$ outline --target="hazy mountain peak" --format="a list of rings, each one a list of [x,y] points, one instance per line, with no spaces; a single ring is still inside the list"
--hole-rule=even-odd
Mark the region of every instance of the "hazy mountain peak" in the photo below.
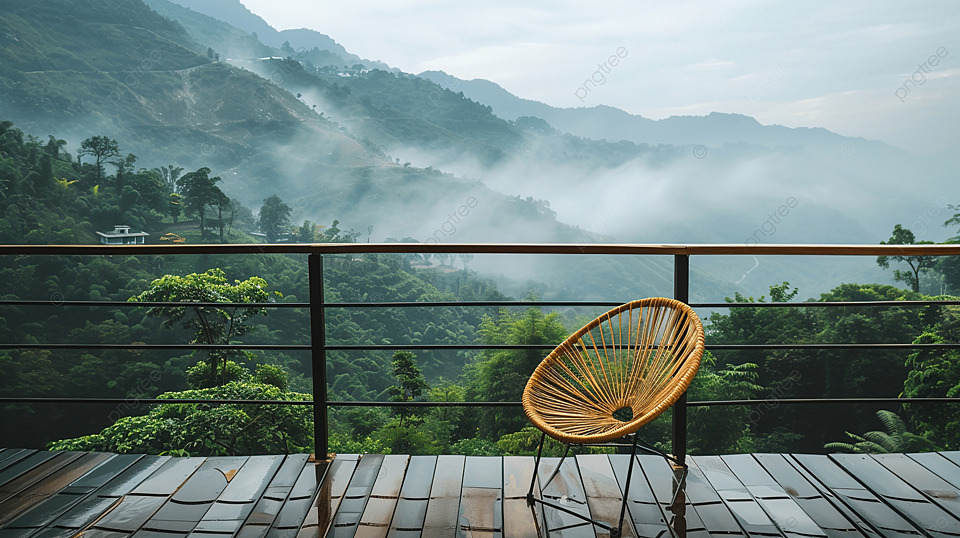
[[[250,34],[254,34],[263,44],[279,49],[286,43],[300,55],[306,55],[315,48],[321,51],[326,51],[339,58],[329,60],[344,65],[361,64],[391,71],[390,66],[382,62],[367,60],[351,53],[331,37],[316,30],[305,28],[291,29],[279,31],[271,26],[259,16],[253,13],[239,0],[171,0],[172,2],[197,12],[220,20]]]
[[[763,125],[753,117],[739,113],[713,112],[705,116],[673,116],[658,120],[651,119],[603,104],[588,107],[562,108],[516,96],[494,82],[480,79],[463,80],[441,71],[426,71],[418,75],[453,91],[463,92],[464,96],[492,108],[498,116],[513,121],[524,116],[541,118],[557,129],[574,135],[596,140],[626,140],[639,144],[702,145],[712,147],[742,143],[773,147],[796,147],[812,145],[839,145],[846,138],[822,128],[790,128],[779,125]],[[868,143],[861,139],[857,143]]]

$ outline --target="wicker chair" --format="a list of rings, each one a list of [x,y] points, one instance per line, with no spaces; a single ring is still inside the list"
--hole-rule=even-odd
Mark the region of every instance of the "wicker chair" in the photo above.
[[[670,407],[683,395],[697,372],[704,350],[704,339],[702,323],[696,313],[684,303],[669,298],[649,298],[624,304],[598,317],[569,337],[550,353],[536,368],[524,389],[522,403],[527,417],[542,433],[533,478],[527,498],[531,505],[536,502],[570,513],[565,508],[534,496],[533,491],[546,435],[565,444],[564,459],[571,445],[594,445],[606,443],[632,435],[632,452],[619,523],[616,527],[575,514],[580,517],[610,531],[613,538],[620,537],[626,507],[633,461],[638,450],[663,456],[683,469],[682,484],[686,468],[670,456],[639,442],[636,431]],[[552,481],[563,462],[562,458],[555,471],[544,483],[544,487]]]

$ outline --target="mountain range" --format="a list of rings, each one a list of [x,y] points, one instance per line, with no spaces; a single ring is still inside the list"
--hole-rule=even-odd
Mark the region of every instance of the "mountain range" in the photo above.
[[[0,8],[0,116],[39,136],[56,133],[74,148],[86,137],[100,133],[116,139],[146,166],[173,164],[190,169],[208,166],[224,179],[224,190],[255,208],[269,195],[278,194],[294,208],[293,221],[328,222],[334,218],[373,237],[444,241],[817,243],[880,242],[898,222],[909,227],[934,208],[937,213],[923,231],[942,234],[937,223],[949,218],[943,196],[951,178],[939,168],[880,142],[844,137],[826,130],[763,125],[746,115],[726,114],[653,120],[605,106],[564,109],[516,97],[491,81],[463,81],[437,71],[411,75],[348,52],[331,37],[310,29],[276,31],[236,0],[160,0],[48,1],[2,0]],[[760,294],[771,284],[790,279],[805,294],[823,291],[838,281],[889,279],[869,260],[831,261],[829,273],[819,261],[807,267],[785,266],[776,260],[707,260],[696,268],[707,300],[741,291]],[[603,261],[588,279],[578,273],[584,266],[555,271],[530,262],[506,269],[498,262],[473,267],[505,271],[514,282],[560,277],[570,293],[595,295],[668,293],[669,272],[660,261],[638,260],[634,266]],[[452,212],[471,199],[477,203],[454,229],[444,225]],[[914,173],[928,178],[922,185],[903,180]]]

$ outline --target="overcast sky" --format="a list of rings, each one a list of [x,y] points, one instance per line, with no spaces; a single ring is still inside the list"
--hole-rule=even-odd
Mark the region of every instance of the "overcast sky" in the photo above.
[[[351,52],[365,58],[380,60],[411,74],[434,68],[465,79],[482,78],[494,81],[518,96],[562,107],[608,105],[655,119],[676,115],[703,115],[715,111],[748,114],[767,124],[828,128],[844,135],[878,139],[912,151],[926,153],[960,147],[960,0],[785,1],[751,0],[646,2],[642,1],[542,1],[490,0],[477,2],[357,0],[342,1],[242,0],[247,7],[278,29],[309,27],[331,36]],[[614,66],[608,59],[619,51],[621,56]],[[584,84],[588,79],[604,80],[603,85]]]

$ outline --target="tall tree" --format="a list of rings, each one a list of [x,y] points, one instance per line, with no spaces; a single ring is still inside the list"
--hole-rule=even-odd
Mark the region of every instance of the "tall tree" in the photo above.
[[[114,186],[118,194],[122,191],[123,187],[128,181],[127,176],[133,172],[134,166],[138,158],[133,153],[128,153],[127,157],[120,159],[120,158],[110,163],[116,165],[117,169]]]
[[[244,281],[228,282],[222,269],[210,269],[203,273],[195,273],[184,276],[166,275],[152,282],[149,290],[130,298],[130,302],[265,303],[275,294],[267,291],[267,282],[259,277],[251,277]],[[190,343],[215,345],[230,344],[234,338],[242,335],[251,328],[246,322],[255,315],[266,315],[266,308],[254,306],[231,306],[227,307],[207,306],[154,306],[147,310],[147,315],[160,317],[164,326],[171,327],[179,323],[185,327],[194,330],[194,336]],[[208,359],[211,382],[225,375],[227,358],[242,352],[226,350],[211,350]]]
[[[260,229],[266,236],[268,242],[275,242],[282,231],[290,226],[289,218],[292,209],[286,204],[276,195],[272,195],[265,199],[263,204],[260,209],[258,220],[258,225]]]
[[[909,283],[913,292],[920,292],[919,276],[921,272],[928,271],[937,265],[937,257],[931,256],[907,256],[898,255],[894,256],[877,256],[877,264],[884,269],[889,268],[890,261],[905,262],[910,268],[910,272],[894,270],[894,281]],[[881,244],[932,244],[932,241],[917,241],[913,232],[897,224],[894,228],[891,238],[887,241],[881,241]]]
[[[215,205],[226,196],[215,184],[221,180],[220,176],[213,177],[209,176],[211,169],[204,167],[194,172],[187,173],[180,177],[177,182],[182,199],[183,208],[188,212],[195,213],[199,216],[201,235],[205,233],[205,213],[207,205]]]
[[[102,181],[103,173],[103,164],[112,158],[120,156],[119,146],[117,141],[105,136],[99,136],[90,137],[82,141],[78,154],[78,158],[87,155],[93,156],[97,173],[97,179],[98,183]]]
[[[160,174],[169,191],[176,193],[178,188],[177,181],[183,171],[183,168],[172,165],[168,166],[163,166],[152,169]]]
[[[405,351],[396,351],[392,358],[393,374],[398,384],[388,388],[391,395],[391,401],[400,402],[418,401],[430,388],[417,363],[415,354]],[[404,417],[409,414],[401,406],[399,427],[403,425]],[[418,416],[417,412],[412,412],[411,415]]]
[[[225,224],[224,211],[229,211],[232,204],[231,200],[228,196],[221,192],[220,193],[211,205],[217,210],[217,224],[220,243],[224,243],[224,228]]]

